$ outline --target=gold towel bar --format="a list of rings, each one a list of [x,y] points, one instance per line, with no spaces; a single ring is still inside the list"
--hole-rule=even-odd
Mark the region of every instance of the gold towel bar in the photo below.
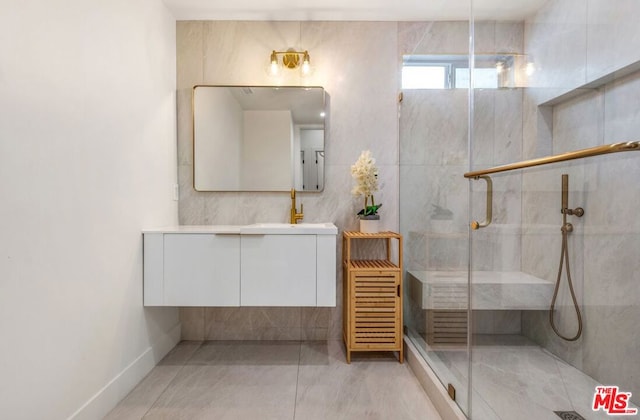
[[[526,168],[577,159],[619,152],[632,151],[640,151],[640,141],[631,141],[627,142],[616,143],[578,150],[556,155],[523,161],[470,172],[464,174],[464,178],[478,178],[484,175]]]

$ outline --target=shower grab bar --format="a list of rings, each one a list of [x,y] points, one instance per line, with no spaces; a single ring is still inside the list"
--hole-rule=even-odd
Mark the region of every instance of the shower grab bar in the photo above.
[[[472,230],[477,230],[486,227],[490,225],[492,221],[492,200],[493,188],[492,181],[490,177],[485,175],[486,176],[479,176],[474,179],[481,179],[485,180],[487,184],[486,199],[486,216],[485,221],[481,223],[475,220],[471,222],[470,226]]]
[[[482,179],[486,181],[487,185],[486,200],[486,217],[485,222],[480,222],[473,220],[470,224],[471,229],[475,230],[489,226],[492,221],[492,179],[487,175],[491,174],[526,168],[571,160],[627,151],[640,151],[640,141],[629,141],[582,149],[555,155],[513,163],[476,171],[468,172],[464,174],[464,178],[472,178],[476,180]]]
[[[626,142],[616,143],[577,150],[560,154],[513,163],[465,173],[463,177],[477,179],[485,175],[543,165],[560,162],[614,153],[630,151],[640,151],[640,141],[630,141]]]

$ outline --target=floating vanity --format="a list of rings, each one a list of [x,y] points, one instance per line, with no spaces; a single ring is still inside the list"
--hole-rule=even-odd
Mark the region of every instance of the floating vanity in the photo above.
[[[331,223],[305,223],[299,224],[259,223],[245,226],[228,225],[208,226],[181,226],[143,231],[144,243],[144,306],[336,306],[336,243],[337,227]]]

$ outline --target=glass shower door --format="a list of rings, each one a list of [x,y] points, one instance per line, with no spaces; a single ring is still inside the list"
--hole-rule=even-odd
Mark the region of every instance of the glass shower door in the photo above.
[[[405,241],[404,274],[405,294],[404,299],[406,334],[440,380],[444,389],[449,391],[464,413],[468,408],[468,310],[468,182],[461,176],[468,168],[468,89],[454,87],[455,67],[462,68],[468,65],[468,21],[453,22],[409,22],[399,24],[399,43],[403,57],[403,84],[409,72],[420,74],[422,82],[431,77],[429,86],[406,84],[402,92],[399,121],[400,141],[400,229]]]
[[[636,181],[640,176],[640,121],[635,104],[640,96],[640,41],[634,17],[640,12],[640,2],[622,2],[550,0],[519,22],[475,22],[476,45],[493,45],[496,52],[513,50],[512,61],[495,61],[496,74],[513,71],[514,86],[491,91],[474,85],[472,106],[471,167],[473,171],[548,156],[575,156],[574,151],[622,149],[626,151],[489,174],[492,186],[492,219],[490,225],[470,232],[470,301],[472,324],[470,414],[473,419],[533,418],[538,419],[578,418],[593,419],[608,418],[617,409],[607,402],[613,392],[625,393],[625,408],[631,415],[640,400],[640,283],[640,221],[630,203],[640,202],[640,190]],[[487,181],[471,176],[471,219],[483,222],[486,216]],[[489,33],[492,44],[480,40]]]

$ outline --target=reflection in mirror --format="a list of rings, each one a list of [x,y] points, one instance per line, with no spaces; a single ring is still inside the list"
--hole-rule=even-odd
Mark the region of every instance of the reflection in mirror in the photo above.
[[[194,173],[194,188],[198,191],[288,191],[292,188],[301,191],[322,191],[324,187],[325,101],[324,89],[320,87],[260,87],[238,86],[194,86],[193,91]]]

